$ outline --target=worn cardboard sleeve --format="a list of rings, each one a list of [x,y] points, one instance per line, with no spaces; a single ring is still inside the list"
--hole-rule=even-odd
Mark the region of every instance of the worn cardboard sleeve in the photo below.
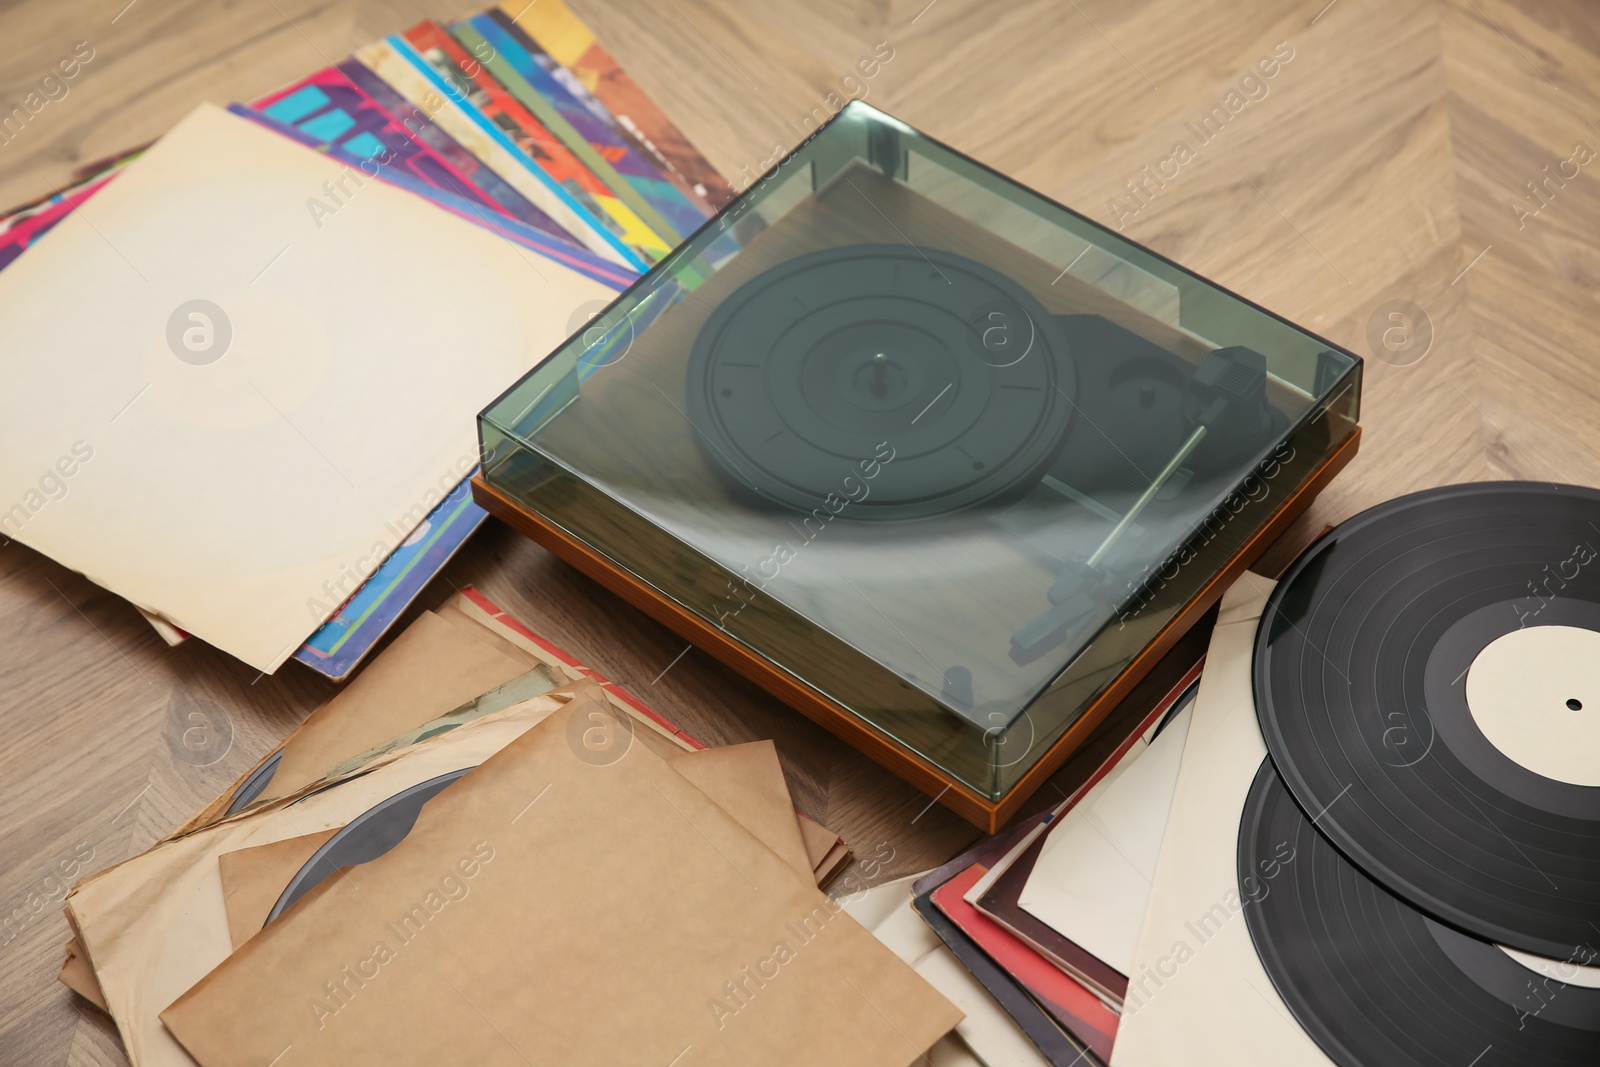
[[[810,878],[813,870],[773,742],[760,741],[690,753],[671,753],[666,758],[668,764],[798,872]]]
[[[589,759],[569,738],[569,722],[585,709],[575,700],[520,737],[424,809],[411,834],[392,851],[360,868],[359,878],[327,880],[162,1013],[167,1026],[204,1067],[264,1063],[291,1053],[295,1064],[466,1062],[477,1064],[624,1063],[769,1064],[906,1065],[956,1024],[961,1014],[802,876],[645,746],[634,745],[612,763]]]
[[[413,622],[382,655],[335,696],[312,713],[294,735],[294,743],[286,746],[266,793],[283,797],[322,777],[338,760],[365,750],[434,717],[446,713],[477,696],[527,671],[533,663],[503,642],[491,643],[430,611]]]
[[[321,846],[337,833],[337,828],[250,847],[222,854],[217,859],[231,945],[235,950],[262,928],[274,905],[295,875]]]
[[[456,707],[528,670],[535,661],[496,633],[482,626],[469,627],[461,613],[424,612],[337,694],[315,710],[284,741],[232,787],[184,823],[171,836],[181,835],[224,817],[239,786],[273,755],[281,752],[277,769],[256,802],[289,794],[320,777],[335,764]]]
[[[479,459],[472,416],[564,337],[574,309],[616,295],[609,287],[388,183],[378,181],[239,115],[202,104],[0,276],[0,368],[0,498],[9,506],[7,534],[261,671],[273,671],[313,632],[351,584],[370,573]],[[308,199],[353,178],[332,219],[307,210]],[[70,492],[47,502],[40,471],[71,474]]]
[[[57,980],[101,1010],[106,1011],[107,1007],[97,979],[75,937],[67,944],[67,955]]]
[[[669,764],[805,877],[812,875],[809,857],[797,846],[801,830],[771,741],[762,741],[716,749],[668,755]],[[274,904],[295,874],[335,832],[331,830],[222,854],[218,860],[231,940],[235,949],[261,930]]]
[[[332,787],[317,786],[162,843],[145,853],[81,882],[67,897],[67,915],[93,968],[131,1060],[140,1067],[187,1065],[192,1062],[159,1022],[157,1013],[227,957],[233,946],[217,859],[221,854],[341,827],[376,803],[408,787],[453,770],[478,766],[551,712],[578,697],[599,698],[594,683],[583,683],[528,701],[387,756]]]
[[[542,662],[573,682],[588,679],[600,684],[612,706],[630,715],[647,743],[687,750],[704,747],[669,725],[647,707],[537,636],[470,586],[432,612],[425,612],[365,667],[349,685],[316,710],[277,747],[228,790],[173,832],[176,836],[216,821],[225,814],[238,787],[275,753],[283,753],[259,800],[287,795],[322,776],[338,763],[457,707]]]

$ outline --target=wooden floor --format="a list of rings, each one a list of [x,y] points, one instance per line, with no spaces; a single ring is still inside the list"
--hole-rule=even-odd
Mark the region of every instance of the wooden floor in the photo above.
[[[932,0],[639,0],[571,0],[632,73],[738,186],[799,137],[800,122],[832,94],[859,95],[964,151],[1370,359],[1366,368],[1364,449],[1288,540],[1397,494],[1452,481],[1509,478],[1600,484],[1600,126],[1600,13],[1584,0]],[[0,754],[0,916],[16,917],[0,941],[0,1064],[125,1063],[112,1027],[54,983],[67,931],[58,909],[67,871],[97,869],[143,849],[247,768],[332,690],[292,664],[268,679],[196,643],[168,651],[127,604],[21,546],[0,547],[0,723],[9,742]],[[251,99],[421,18],[462,14],[441,0],[133,0],[13,0],[0,11],[0,110],[7,110],[76,47],[93,56],[17,140],[0,148],[0,205],[33,199],[86,162],[158,136],[198,102]],[[710,661],[518,537],[498,526],[483,531],[424,598],[430,605],[469,582],[710,742],[776,737],[800,806],[845,834],[859,855],[894,855],[877,879],[933,865],[973,838],[966,825]],[[201,767],[176,738],[197,711],[216,725],[216,762]],[[1247,103],[1207,142],[1193,128],[1233,91]],[[1193,157],[1164,183],[1148,179],[1181,141]],[[875,53],[890,56],[870,81],[855,68]]]

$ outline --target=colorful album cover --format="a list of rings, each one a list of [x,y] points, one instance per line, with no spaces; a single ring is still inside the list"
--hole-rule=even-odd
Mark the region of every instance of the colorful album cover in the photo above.
[[[733,199],[736,191],[632,78],[583,21],[561,0],[542,0],[537,4],[501,4],[501,23],[508,17],[520,33],[518,38],[536,60],[577,99],[615,130],[709,217]]]
[[[592,31],[560,0],[542,0],[534,4],[516,3],[512,20],[525,33],[530,53],[596,115],[607,120],[708,216],[731,201],[736,192],[601,44]],[[503,5],[501,10],[509,14],[513,7]]]
[[[52,195],[44,200],[15,210],[0,220],[0,269],[4,269],[42,236],[112,179],[118,171],[114,170]]]
[[[566,146],[494,79],[490,72],[439,24],[424,21],[401,35],[422,59],[428,63],[472,119],[487,133],[500,135],[576,200],[596,221],[617,236],[646,262],[656,262],[668,253],[676,242],[654,232],[637,214],[606,187]]]
[[[52,191],[0,213],[0,234],[4,233],[13,225],[45,211],[81,189],[98,184],[102,178],[110,176],[135,159],[150,146],[147,144],[80,165],[73,170],[70,180],[65,186],[52,186]]]
[[[335,681],[344,680],[488,515],[472,501],[469,480],[463,479],[316,632],[295,652],[293,658]]]
[[[527,158],[500,129],[487,121],[403,37],[396,35],[370,43],[358,50],[355,57],[480,161],[486,173],[494,173],[557,222],[583,246],[618,263],[642,270],[649,264],[635,253],[594,214]]]
[[[398,95],[359,62],[347,60],[255,102],[254,108],[269,118],[291,126],[320,144],[340,148],[362,160],[384,157],[385,167],[407,172],[419,180],[534,227],[570,243],[573,238],[541,210],[501,180]]]
[[[676,245],[706,221],[701,212],[644,157],[570,93],[535,60],[523,42],[525,35],[504,13],[493,11],[451,26],[451,32],[490,69],[491,73],[653,228]]]
[[[0,216],[0,269],[4,268],[75,209],[97,192],[124,167],[139,157],[148,145],[134,149],[81,166],[75,170],[71,184],[11,209]]]
[[[0,233],[3,233],[16,223],[44,212],[75,192],[95,183],[104,175],[101,171],[76,179],[64,187],[54,186],[52,192],[37,197],[32,200],[14,206],[0,214]]]
[[[466,180],[502,205],[514,203],[526,205],[525,211],[536,213],[547,221],[538,227],[576,247],[582,247],[576,236],[556,222],[468,149],[445,132],[422,111],[376,73],[353,57],[340,64],[339,70],[347,73],[380,107],[397,117],[404,127],[447,159]],[[512,215],[522,220],[522,209]]]
[[[480,204],[428,183],[401,169],[367,163],[365,169],[379,179],[423,197],[451,214],[488,229],[545,257],[561,263],[619,291],[637,280],[638,272],[602,258],[578,246],[527,225],[512,217],[487,210]],[[354,167],[360,167],[366,162],[340,148],[323,144],[293,126],[278,122],[257,111],[235,104],[228,109]]]
[[[562,175],[558,180],[593,197],[609,197],[619,211],[598,213],[607,220],[627,219],[659,242],[651,261],[699,225],[730,188],[571,14],[559,8],[579,31],[563,39],[577,44],[593,78],[567,72],[506,15],[486,24],[502,44],[492,45],[476,32],[446,34],[434,23],[420,39],[429,58],[418,61],[466,112],[493,126],[521,154]],[[437,204],[620,291],[637,279],[637,273],[584,249],[566,230],[366,65],[352,58],[233,111]],[[346,677],[484,518],[464,479],[294,656],[334,680]],[[143,149],[86,167],[79,183],[0,216],[0,270],[109,181]],[[475,37],[479,54],[496,56],[492,63],[470,64]],[[495,76],[495,64],[521,91],[514,91]],[[674,301],[664,298],[653,306],[657,314]],[[538,12],[524,21],[539,25]]]

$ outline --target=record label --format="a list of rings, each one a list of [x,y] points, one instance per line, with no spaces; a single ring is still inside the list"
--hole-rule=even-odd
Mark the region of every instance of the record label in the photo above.
[[[1476,656],[1465,680],[1466,700],[1476,726],[1495,748],[1519,765],[1546,778],[1581,786],[1600,786],[1600,664],[1600,632],[1573,626],[1547,625],[1514,630],[1493,640]]]

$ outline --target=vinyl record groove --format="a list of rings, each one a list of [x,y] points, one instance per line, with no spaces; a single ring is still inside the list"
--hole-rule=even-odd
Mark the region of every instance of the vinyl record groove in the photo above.
[[[1263,761],[1247,799],[1240,827],[1237,862],[1241,884],[1264,863],[1279,863],[1265,894],[1243,908],[1254,946],[1277,991],[1303,1028],[1339,1067],[1505,1067],[1509,1065],[1572,1066],[1600,1064],[1600,990],[1535,973],[1495,946],[1433,921],[1362,873],[1321,835],[1293,799],[1269,759]],[[1554,963],[1556,976],[1578,977],[1581,963],[1595,960],[1592,948],[1588,954]]]
[[[1271,756],[1298,804],[1341,851],[1382,885],[1433,916],[1490,941],[1561,960],[1600,938],[1600,788],[1583,780],[1600,762],[1600,658],[1581,651],[1600,643],[1600,491],[1526,483],[1484,483],[1431,490],[1391,501],[1347,521],[1303,556],[1274,591],[1256,638],[1254,673],[1258,717]]]

